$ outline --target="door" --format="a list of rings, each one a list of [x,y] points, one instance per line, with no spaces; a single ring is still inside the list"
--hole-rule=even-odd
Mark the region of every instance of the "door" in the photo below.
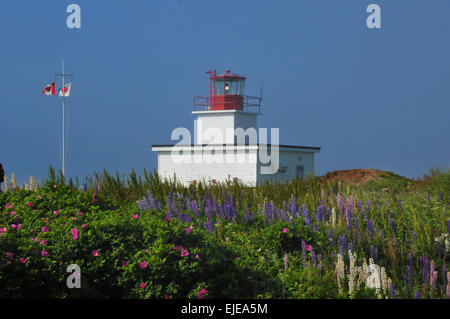
[[[303,179],[304,175],[304,166],[302,165],[298,165],[297,167],[296,174],[296,178],[299,179]]]

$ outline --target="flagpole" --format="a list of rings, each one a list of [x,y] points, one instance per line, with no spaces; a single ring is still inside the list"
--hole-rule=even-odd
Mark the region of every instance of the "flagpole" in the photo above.
[[[64,63],[64,59],[62,62],[62,82],[63,102],[63,117],[62,122],[63,120],[63,126],[62,131],[63,129],[62,136],[62,170],[64,178],[65,176],[65,76]]]

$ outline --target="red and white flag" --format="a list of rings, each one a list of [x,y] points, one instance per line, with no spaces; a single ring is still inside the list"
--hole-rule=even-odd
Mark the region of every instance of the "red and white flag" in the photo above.
[[[71,83],[72,82],[68,83],[63,87],[65,88],[60,89],[59,92],[59,96],[61,97],[65,96],[63,97],[69,97],[70,95]]]
[[[56,95],[56,84],[54,81],[53,83],[48,85],[42,90],[43,94],[47,96]]]

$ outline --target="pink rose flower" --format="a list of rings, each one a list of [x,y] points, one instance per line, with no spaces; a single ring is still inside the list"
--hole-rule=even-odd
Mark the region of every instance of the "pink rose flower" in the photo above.
[[[77,240],[79,237],[78,230],[79,229],[75,228],[71,231],[73,238],[73,240]]]
[[[55,211],[53,211],[54,215],[59,216],[59,212]]]
[[[44,233],[48,232],[48,228],[45,226],[42,227],[42,232]]]
[[[312,247],[311,245],[306,245],[306,249],[307,251],[311,251]]]
[[[2,227],[4,228],[0,228],[0,235],[4,235],[2,234],[7,232],[7,231],[6,227]]]
[[[128,267],[128,262],[124,260],[122,262],[122,266],[126,267],[127,265]]]
[[[37,199],[41,199],[43,197],[41,195],[37,195],[36,197]]]
[[[168,222],[170,222],[171,218],[170,217],[166,217],[165,220]]]
[[[173,250],[180,250],[184,248],[181,246],[175,246],[174,245]]]
[[[46,245],[47,243],[47,241],[46,240],[42,240],[41,243],[41,245]]]
[[[7,204],[6,207],[6,209],[13,208],[13,205],[11,204]]]
[[[7,257],[11,262],[14,258],[14,254],[10,252],[7,252]]]
[[[169,299],[169,297],[166,293],[164,297],[165,299]]]
[[[24,264],[28,261],[26,259],[22,257],[23,258],[20,258],[19,262],[20,260],[20,263]]]
[[[140,263],[140,268],[143,269],[148,267],[146,261],[144,261]]]
[[[82,225],[80,226],[84,228],[88,226],[86,224],[82,224]]]
[[[33,203],[32,202],[28,202],[27,206],[28,204],[28,207],[32,208],[30,207],[33,207]]]
[[[133,217],[134,219],[138,219],[139,217],[138,213],[137,215],[136,213]]]
[[[185,229],[188,234],[192,231],[193,227],[194,226],[191,226]]]
[[[283,233],[287,233],[288,232],[288,228],[283,228],[282,232],[283,230]]]
[[[83,212],[79,212],[75,215],[80,216],[84,215],[83,214]]]
[[[188,256],[189,254],[189,252],[185,249],[183,249],[181,253],[181,256],[184,257]]]
[[[48,252],[44,250],[43,252],[42,250],[42,256],[45,257],[48,255]]]
[[[141,287],[142,289],[146,287],[146,284],[145,283],[141,283],[140,285],[140,289]]]
[[[202,299],[206,293],[206,290],[204,289],[202,289],[198,292],[197,293],[198,299]]]
[[[15,224],[11,224],[11,228],[16,229],[17,229],[17,225]]]
[[[17,213],[14,211],[13,210],[10,214],[11,216],[15,216]]]
[[[98,250],[94,250],[92,253],[93,256],[95,257],[99,257],[99,255]]]

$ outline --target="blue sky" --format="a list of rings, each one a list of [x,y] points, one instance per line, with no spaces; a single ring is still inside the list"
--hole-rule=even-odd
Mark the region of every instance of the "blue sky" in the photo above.
[[[295,0],[291,1],[141,0],[127,1],[45,0],[40,1],[10,1],[0,9],[0,117],[1,121],[0,160],[9,175],[13,170],[21,181],[29,176],[46,177],[49,164],[59,169],[61,158],[61,114],[60,99],[42,96],[41,89],[54,80],[54,73],[60,72],[62,58],[66,60],[66,72],[75,73],[67,113],[68,174],[82,177],[103,169],[125,173],[134,168],[139,172],[157,167],[157,156],[151,152],[151,144],[170,143],[170,132],[177,127],[193,128],[192,96],[208,94],[209,84],[205,70],[216,69],[220,74],[228,69],[247,76],[246,95],[259,95],[259,78],[264,80],[263,116],[259,120],[259,127],[280,127],[280,144],[318,146],[323,149],[316,157],[316,174],[338,169],[371,168],[393,171],[408,177],[418,177],[433,167],[448,168],[450,157],[450,0],[371,0]],[[71,3],[79,4],[82,11],[82,28],[78,30],[67,29],[65,8]],[[371,30],[366,27],[366,7],[372,3],[380,4],[382,11],[382,29]]]

